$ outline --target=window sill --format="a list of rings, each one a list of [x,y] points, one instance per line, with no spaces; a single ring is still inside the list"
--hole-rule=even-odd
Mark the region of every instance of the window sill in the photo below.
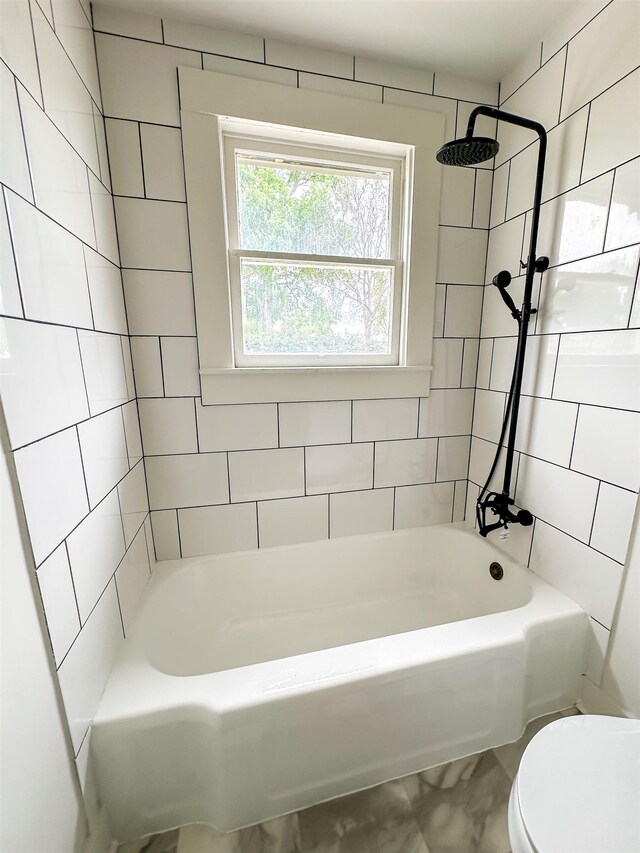
[[[293,402],[347,399],[366,399],[412,397],[423,397],[429,394],[431,367],[396,366],[386,367],[367,367],[239,368],[205,368],[200,370],[202,390],[202,401],[204,405],[267,402]]]

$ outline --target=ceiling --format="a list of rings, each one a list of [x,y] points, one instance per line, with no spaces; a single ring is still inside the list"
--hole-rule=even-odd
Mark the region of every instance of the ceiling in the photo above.
[[[499,81],[517,62],[571,6],[589,0],[98,0],[108,4],[182,20],[335,50],[489,81]]]

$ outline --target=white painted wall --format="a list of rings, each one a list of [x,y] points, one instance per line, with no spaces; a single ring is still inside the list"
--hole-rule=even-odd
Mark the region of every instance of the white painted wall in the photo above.
[[[0,464],[0,506],[1,510],[0,563],[0,649],[2,679],[0,700],[0,849],[6,853],[70,853],[80,848],[85,836],[85,818],[71,754],[64,733],[62,719],[54,685],[54,677],[36,607],[30,576],[33,570],[32,559],[25,554],[24,525],[20,524],[9,470],[11,463],[7,457],[4,418],[2,417],[3,446]]]

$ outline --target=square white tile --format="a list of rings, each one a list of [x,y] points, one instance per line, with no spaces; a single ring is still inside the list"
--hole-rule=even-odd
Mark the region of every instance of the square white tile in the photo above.
[[[88,328],[93,326],[92,314],[86,275],[82,243],[31,205],[12,193],[7,193],[7,205],[18,272],[26,316],[41,321]]]
[[[417,434],[418,406],[418,398],[405,398],[403,399],[373,400],[357,400],[353,402],[353,442],[395,439],[414,438]]]
[[[232,502],[237,502],[298,496],[304,494],[304,453],[302,448],[287,449],[236,451],[229,453],[229,475]]]
[[[588,542],[596,503],[598,484],[596,480],[573,471],[521,454],[518,472],[516,495],[517,503],[548,523],[558,527],[582,542]]]
[[[236,405],[204,406],[197,399],[196,404],[198,432],[201,451],[242,450],[276,448],[278,444],[278,420],[276,404],[258,404]]]
[[[200,388],[199,363],[198,357],[197,339],[185,337],[163,337],[161,341],[162,359],[162,370],[164,378],[165,391],[168,396],[200,396]]]
[[[152,510],[226,503],[229,501],[229,492],[226,453],[200,453],[196,454],[151,457],[145,460],[150,506]]]
[[[393,530],[394,489],[389,489],[375,489],[333,494],[329,495],[330,507],[330,534],[331,538],[375,533]]]
[[[473,423],[473,435],[492,442],[497,443],[499,438],[503,421],[505,402],[505,393],[478,389],[475,396],[475,403]]]
[[[453,226],[472,227],[474,191],[475,187],[475,169],[443,169],[442,174],[442,180],[440,206],[440,224]]]
[[[497,273],[503,269],[508,270],[514,279],[520,271],[519,264],[522,254],[522,243],[524,231],[524,216],[522,215],[499,225],[491,230],[489,236],[486,263],[486,281],[490,282]],[[500,303],[500,313],[509,317],[511,327],[515,329],[515,325],[505,308],[498,294],[496,294]],[[517,299],[511,293],[515,303],[519,304]],[[513,282],[510,290],[513,291]],[[483,331],[483,335],[488,334]],[[492,210],[495,203],[492,204]]]
[[[613,180],[613,173],[607,173],[547,202],[541,206],[538,240],[538,251],[548,256],[552,265],[562,264],[601,253],[604,241],[605,231]],[[526,224],[530,228],[530,215]]]
[[[153,534],[153,542],[157,561],[180,559],[180,548],[177,515],[177,510],[163,510],[165,511],[152,512],[150,515]]]
[[[119,564],[125,552],[124,538],[117,493],[115,489],[92,511],[68,537],[67,546],[81,620],[85,622]]]
[[[471,433],[474,402],[474,391],[471,387],[467,389],[448,389],[432,391],[429,397],[421,399],[420,414],[419,437],[429,437],[453,435],[465,435]]]
[[[181,135],[180,129],[148,124],[141,124],[140,129],[145,190],[147,198],[181,201],[186,201]]]
[[[396,488],[395,519],[395,529],[402,529],[450,522],[452,519],[454,483],[434,483]]]
[[[622,575],[622,567],[618,564],[555,528],[537,519],[533,541],[530,567],[534,572],[565,593],[607,628],[611,627]]]
[[[257,521],[255,503],[237,505],[200,507],[191,509],[179,509],[178,514],[183,557],[190,557],[211,554],[257,549]]]
[[[184,203],[122,197],[116,197],[115,202],[122,266],[149,270],[180,271],[189,271],[191,266],[186,207]]]
[[[446,308],[444,330],[444,337],[476,337],[480,334],[481,313],[483,301],[483,288],[457,285],[448,285],[446,295]]]
[[[356,444],[334,445],[309,447],[305,450],[306,484],[308,494],[314,494],[362,489],[369,489],[373,487],[373,443],[368,443]]]
[[[461,387],[471,389],[475,388],[478,357],[480,340],[472,338],[467,338],[464,340],[463,353],[463,359],[461,379]]]
[[[434,339],[432,356],[433,368],[431,379],[431,389],[441,388],[460,387],[462,376],[463,344],[462,339]]]
[[[639,379],[640,355],[640,329],[563,335],[560,344],[553,393],[554,398],[596,405],[635,410],[640,409],[640,383]]]
[[[129,462],[122,415],[119,407],[88,420],[78,425],[78,433],[88,494],[91,508],[95,507],[106,495],[129,471]]]
[[[328,497],[324,495],[294,498],[280,500],[262,501],[258,504],[259,546],[263,548],[321,540],[328,538]]]
[[[620,563],[624,563],[626,559],[637,501],[637,496],[634,492],[621,489],[602,481],[599,491],[593,527],[591,534],[590,545]]]
[[[195,408],[194,398],[186,397],[182,398],[141,399],[138,404],[143,447],[145,456],[194,453],[198,451]]]
[[[190,273],[138,270],[123,270],[123,278],[130,333],[134,335],[181,335],[194,336],[196,332],[192,279]]]
[[[64,428],[89,416],[77,337],[75,329],[5,318],[0,325],[0,336],[4,356],[0,369],[0,380],[3,404],[12,447],[18,447]]]
[[[375,462],[375,476],[374,483],[376,488],[388,486],[415,484],[433,482],[436,478],[436,467],[437,439],[433,438],[420,439],[376,443]]]
[[[571,464],[573,469],[607,481],[616,485],[635,491],[640,487],[640,413],[590,406],[580,406]]]
[[[286,447],[309,445],[334,444],[351,441],[351,401],[329,401],[329,402],[281,403],[278,408],[280,445]]]
[[[144,182],[142,168],[139,124],[137,122],[106,118],[105,125],[111,173],[113,194],[118,195],[144,197]]]
[[[544,399],[521,396],[516,439],[516,448],[525,453],[569,468],[578,412],[577,404]]]
[[[465,479],[468,475],[470,448],[470,436],[452,436],[438,438],[438,451],[436,477],[437,481]]]
[[[482,285],[483,281],[487,246],[487,231],[482,229],[458,228],[439,226],[437,281],[443,283]]]
[[[91,415],[97,414],[118,405],[128,402],[129,396],[126,378],[122,347],[120,337],[115,335],[86,331],[79,331],[78,336],[80,347],[84,376]]]
[[[160,339],[156,337],[132,337],[130,341],[136,391],[139,398],[150,397],[164,397],[163,370],[160,347]]]
[[[547,333],[617,329],[626,327],[632,303],[640,248],[635,245],[557,267],[548,271],[543,278],[536,331]]]

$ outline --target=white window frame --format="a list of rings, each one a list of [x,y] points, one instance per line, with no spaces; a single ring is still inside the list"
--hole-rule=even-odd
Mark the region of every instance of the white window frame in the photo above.
[[[434,156],[444,137],[444,117],[438,113],[356,99],[196,69],[179,68],[182,128],[202,395],[203,404],[378,398],[428,395],[431,364],[440,187],[440,170]],[[314,142],[335,146],[337,135],[347,145],[370,155],[407,157],[406,191],[403,201],[408,229],[401,237],[404,244],[401,278],[403,326],[399,342],[397,364],[352,366],[238,366],[234,352],[230,279],[235,249],[229,245],[224,154],[224,133],[255,133],[255,122],[268,125],[268,139],[307,144],[310,131],[316,136]]]
[[[402,236],[405,218],[404,201],[406,196],[404,184],[410,150],[404,156],[384,157],[354,152],[353,145],[339,148],[335,145],[318,144],[315,136],[309,136],[305,147],[262,137],[264,125],[255,124],[255,135],[248,136],[235,133],[233,123],[223,123],[224,172],[227,207],[227,236],[232,324],[234,348],[234,364],[238,367],[307,367],[400,365],[401,330],[404,326],[403,307],[403,295],[405,291]],[[249,250],[240,248],[238,228],[236,154],[283,156],[299,162],[320,163],[341,168],[358,166],[390,172],[389,252],[386,258],[367,258]],[[345,266],[350,267],[363,266],[372,269],[384,269],[390,271],[392,292],[390,350],[388,354],[326,354],[248,355],[243,352],[242,343],[241,266],[243,259],[270,262],[287,261],[293,264],[326,267]]]

